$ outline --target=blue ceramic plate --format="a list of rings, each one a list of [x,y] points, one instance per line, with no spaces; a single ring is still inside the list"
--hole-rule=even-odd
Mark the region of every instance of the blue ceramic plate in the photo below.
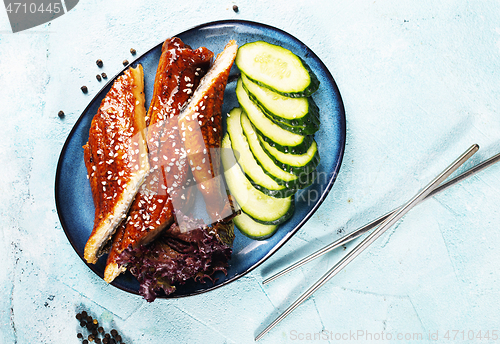
[[[226,275],[221,272],[216,273],[216,283],[200,283],[190,282],[178,287],[176,292],[168,297],[180,297],[202,293],[229,283],[255,268],[277,251],[281,246],[305,224],[326,197],[334,182],[340,168],[345,145],[346,128],[344,109],[340,94],[333,78],[323,63],[308,47],[286,32],[260,23],[236,20],[229,20],[206,23],[176,35],[193,48],[205,46],[216,54],[220,53],[229,40],[234,39],[239,45],[258,40],[262,40],[285,47],[301,57],[310,67],[321,82],[320,89],[312,96],[321,110],[321,128],[315,135],[319,148],[321,162],[318,167],[319,177],[316,183],[296,194],[295,212],[292,218],[282,225],[272,237],[263,241],[255,241],[244,236],[235,229],[236,235],[233,248],[233,252]],[[84,246],[92,230],[94,217],[94,208],[90,186],[86,176],[82,147],[87,141],[92,118],[96,113],[101,102],[120,73],[112,79],[93,99],[79,118],[66,141],[60,156],[57,169],[55,188],[56,205],[62,226],[69,240],[78,254],[83,259]],[[135,60],[131,65],[143,64],[145,75],[146,108],[149,105],[162,44],[158,45]],[[117,287],[132,293],[138,293],[139,284],[133,276],[127,272],[116,279],[112,284]],[[235,93],[235,81],[228,83],[224,99],[223,114],[238,105]],[[102,278],[105,265],[105,257],[101,257],[97,264],[88,266]],[[234,65],[229,79],[234,80],[239,71]]]

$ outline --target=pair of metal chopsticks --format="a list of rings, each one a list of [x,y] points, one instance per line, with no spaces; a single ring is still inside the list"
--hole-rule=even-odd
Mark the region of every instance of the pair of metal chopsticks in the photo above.
[[[500,160],[500,153],[481,163],[440,186],[438,186],[466,161],[479,150],[479,146],[474,144],[425,187],[404,205],[358,229],[345,237],[341,238],[297,262],[289,267],[263,281],[264,285],[328,252],[360,236],[366,232],[380,224],[380,226],[371,233],[326,273],[255,338],[256,341],[261,338],[317,290],[338,273],[402,217],[413,207],[425,199],[429,198],[492,165]]]

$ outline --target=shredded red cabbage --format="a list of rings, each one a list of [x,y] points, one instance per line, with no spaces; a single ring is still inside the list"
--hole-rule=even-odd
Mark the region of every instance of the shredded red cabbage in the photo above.
[[[140,284],[139,292],[147,301],[151,302],[163,292],[167,295],[173,293],[177,285],[181,285],[192,278],[199,282],[206,282],[206,279],[213,281],[212,276],[215,271],[222,271],[226,273],[227,264],[232,252],[231,247],[219,240],[212,227],[207,227],[202,221],[189,218],[184,216],[183,229],[182,233],[178,224],[174,224],[149,246],[142,246],[135,249],[129,247],[123,251],[117,260],[120,265],[126,265],[128,269],[138,280]]]

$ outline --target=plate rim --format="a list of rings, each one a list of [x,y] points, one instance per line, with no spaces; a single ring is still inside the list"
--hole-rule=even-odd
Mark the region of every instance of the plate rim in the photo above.
[[[177,295],[175,292],[169,295],[162,295],[157,298],[166,299],[180,298],[202,294],[216,289],[226,285],[253,271],[267,260],[288,242],[292,236],[296,234],[308,221],[322,204],[330,192],[336,180],[342,165],[346,143],[346,120],[344,103],[337,85],[333,77],[328,69],[321,59],[305,44],[300,40],[286,31],[270,25],[254,21],[235,19],[227,19],[223,20],[218,20],[196,25],[170,37],[174,37],[207,27],[226,24],[239,24],[255,26],[276,32],[287,37],[296,42],[305,50],[318,62],[325,76],[330,82],[338,96],[338,107],[340,115],[340,129],[341,135],[339,157],[336,165],[331,174],[327,185],[314,205],[292,230],[291,230],[266,254],[254,264],[244,271],[218,284],[186,294]],[[76,253],[84,263],[88,267],[100,278],[100,271],[98,271],[95,265],[87,263],[84,259],[82,255],[79,254],[75,244],[69,235],[62,218],[60,200],[58,196],[60,180],[62,160],[62,156],[66,152],[70,139],[83,119],[84,115],[94,103],[103,90],[132,65],[141,58],[162,45],[164,41],[152,47],[136,58],[130,63],[122,69],[105,84],[100,89],[88,103],[73,126],[66,139],[59,155],[56,171],[55,186],[54,190],[56,209],[61,226],[68,240]],[[118,285],[113,282],[110,284],[119,289],[135,295],[139,295],[138,291]]]

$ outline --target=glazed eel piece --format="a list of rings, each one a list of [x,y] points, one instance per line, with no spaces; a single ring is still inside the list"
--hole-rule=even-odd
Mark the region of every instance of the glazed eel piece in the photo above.
[[[198,189],[204,198],[207,211],[213,223],[220,223],[234,215],[234,210],[230,200],[225,190],[221,169],[220,149],[223,135],[222,128],[222,111],[223,98],[230,70],[235,59],[238,47],[235,41],[231,40],[217,57],[214,64],[203,78],[190,101],[179,116],[179,131],[189,159],[189,163]],[[233,226],[212,226],[214,234],[225,243],[231,245],[234,238]]]
[[[111,237],[124,218],[139,188],[143,182],[149,170],[145,133],[145,111],[144,81],[142,65],[135,68],[129,68],[116,80],[101,103],[99,108],[91,123],[88,143],[83,146],[85,163],[91,188],[95,209],[95,216],[93,229],[84,249],[85,260],[89,263],[95,264],[106,249]]]
[[[146,118],[146,122],[148,126],[147,139],[149,154],[150,171],[144,183],[137,194],[126,219],[117,229],[108,257],[104,274],[105,281],[110,283],[122,272],[126,269],[126,265],[121,265],[116,261],[125,248],[135,248],[149,243],[158,237],[164,229],[169,227],[175,222],[175,210],[183,210],[188,207],[192,198],[188,191],[191,175],[187,161],[187,155],[181,142],[179,132],[177,128],[177,117],[180,111],[197,87],[202,77],[209,68],[213,53],[204,47],[193,50],[178,38],[172,38],[165,41],[162,47],[162,52],[156,74],[152,100]]]

